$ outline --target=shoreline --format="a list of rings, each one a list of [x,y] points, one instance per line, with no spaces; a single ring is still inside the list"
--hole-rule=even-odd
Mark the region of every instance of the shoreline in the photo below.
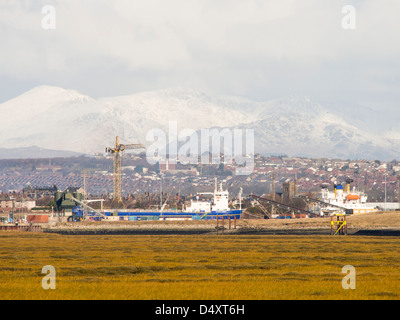
[[[335,236],[330,233],[330,229],[317,229],[313,230],[295,229],[288,230],[286,229],[262,230],[239,230],[235,231],[229,230],[202,231],[198,230],[152,230],[148,229],[136,230],[122,230],[102,229],[100,230],[44,230],[43,233],[53,233],[63,235],[140,235],[206,235],[235,235],[239,236],[254,235],[276,235],[299,236],[314,236],[318,235],[323,236]],[[361,229],[353,231],[349,230],[347,236],[385,236],[396,237],[400,236],[400,229],[389,229],[385,230],[379,229]]]
[[[305,227],[301,228],[284,226],[280,227],[256,227],[238,226],[236,229],[224,227],[207,224],[208,225],[197,225],[193,226],[181,224],[177,225],[171,225],[150,224],[146,225],[128,225],[124,226],[112,225],[84,226],[56,226],[42,229],[44,233],[53,233],[65,235],[206,235],[235,235],[239,236],[254,235],[298,235],[302,236],[307,235],[332,235],[330,227]],[[400,228],[377,227],[363,228],[352,227],[348,228],[347,236],[400,236]]]
[[[159,220],[137,221],[103,221],[59,222],[55,223],[37,224],[39,232],[69,235],[217,235],[327,235],[331,235],[331,221],[330,217],[321,217],[321,218],[287,219],[240,219],[234,222],[210,220]],[[379,212],[367,214],[347,216],[347,235],[378,236],[400,236],[400,212]],[[23,231],[33,231],[27,229]],[[22,229],[26,227],[21,225]]]

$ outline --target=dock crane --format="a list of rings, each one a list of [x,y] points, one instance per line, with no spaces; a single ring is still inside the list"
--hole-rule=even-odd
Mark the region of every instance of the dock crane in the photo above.
[[[113,199],[113,204],[116,205],[122,204],[123,205],[121,193],[121,160],[123,151],[130,149],[145,149],[145,146],[142,144],[120,144],[118,135],[116,138],[115,147],[107,147],[105,152],[114,154],[113,171],[114,186]]]

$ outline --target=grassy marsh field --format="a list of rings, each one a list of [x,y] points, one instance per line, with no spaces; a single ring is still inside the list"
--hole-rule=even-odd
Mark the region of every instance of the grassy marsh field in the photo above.
[[[127,299],[133,300],[156,299],[180,299],[184,300],[223,299],[255,300],[276,299],[400,299],[400,237],[345,236],[209,235],[68,235],[22,232],[0,232],[0,296],[1,300],[18,299]],[[343,290],[342,283],[344,275],[341,268],[346,265],[353,265],[356,271],[356,289]],[[56,289],[42,289],[42,280],[45,275],[40,272],[45,265],[53,265],[56,271]]]

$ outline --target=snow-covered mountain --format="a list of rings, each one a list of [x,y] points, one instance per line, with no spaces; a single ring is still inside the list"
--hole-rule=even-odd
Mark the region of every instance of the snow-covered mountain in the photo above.
[[[32,147],[10,148],[0,148],[0,159],[36,159],[64,157],[77,157],[83,155],[83,154],[78,153],[70,151],[55,150],[51,150],[37,147],[38,146],[30,146]]]
[[[104,151],[105,147],[112,146],[117,135],[121,138],[122,143],[151,143],[146,140],[146,134],[152,129],[162,129],[167,135],[170,121],[177,122],[178,132],[184,129],[199,130],[203,128],[232,128],[255,129],[255,152],[286,154],[290,156],[300,156],[340,158],[365,158],[385,160],[400,158],[400,135],[394,134],[378,136],[363,130],[339,115],[333,114],[322,106],[306,97],[286,97],[263,102],[257,102],[239,97],[230,96],[214,97],[197,91],[185,89],[173,89],[152,91],[123,96],[94,99],[76,91],[48,86],[40,86],[4,103],[0,104],[0,113],[3,119],[0,129],[0,148],[17,148],[35,146],[55,150],[64,150],[91,154]]]

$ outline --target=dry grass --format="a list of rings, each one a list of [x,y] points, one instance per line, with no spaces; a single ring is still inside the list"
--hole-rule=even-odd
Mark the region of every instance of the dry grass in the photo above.
[[[347,219],[350,223],[360,228],[400,228],[400,212],[392,211],[394,212],[379,212],[360,215],[349,216]]]
[[[248,226],[254,228],[268,228],[272,229],[277,228],[281,229],[284,228],[290,229],[299,228],[299,229],[306,228],[330,228],[330,220],[329,216],[324,218],[294,219],[248,219],[239,221],[241,226]],[[350,215],[346,217],[349,227],[357,229],[364,229],[387,228],[400,229],[400,212],[378,212],[356,215]]]
[[[0,298],[5,299],[132,299],[136,300],[151,299],[306,299],[400,299],[400,239],[395,237],[325,236],[199,235],[166,235],[162,236],[106,235],[71,236],[52,234],[1,232],[0,237]],[[53,265],[56,269],[56,290],[44,290],[41,285],[42,278],[41,269],[44,265]],[[344,290],[340,284],[344,276],[341,272],[343,266],[351,264],[356,268],[356,290]]]
[[[115,221],[93,222],[65,223],[58,223],[57,225],[49,227],[48,231],[52,232],[77,233],[123,233],[130,233],[160,231],[176,233],[177,232],[196,232],[198,233],[215,232],[216,220],[190,220],[188,221]],[[237,229],[234,229],[234,222],[231,220],[231,229],[228,233],[254,233],[267,231],[319,230],[323,233],[330,234],[331,225],[329,216],[324,218],[292,219],[243,219],[237,220]],[[350,234],[359,230],[384,229],[400,230],[400,212],[377,212],[368,214],[347,216],[347,221]],[[225,221],[225,230],[229,229],[229,222]],[[218,226],[222,226],[221,219]]]

